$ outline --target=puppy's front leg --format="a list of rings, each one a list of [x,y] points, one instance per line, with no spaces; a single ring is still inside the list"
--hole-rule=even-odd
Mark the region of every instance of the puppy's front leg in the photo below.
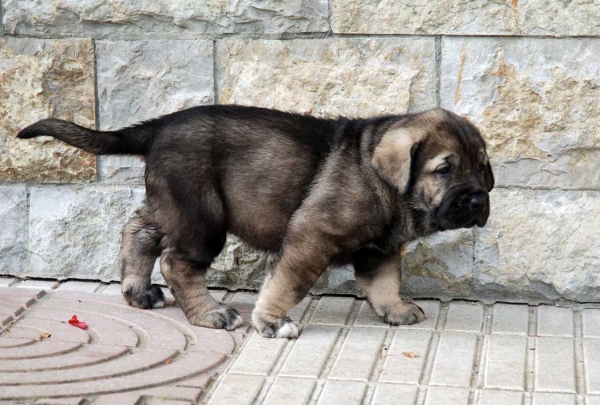
[[[394,255],[386,255],[370,248],[357,253],[354,260],[355,274],[356,279],[377,314],[383,318],[385,322],[395,325],[408,325],[420,322],[426,318],[422,309],[414,303],[404,300],[400,296],[400,268],[401,256],[399,252]]]
[[[334,252],[334,248],[330,243],[314,238],[305,236],[298,239],[292,237],[290,242],[284,247],[282,256],[271,275],[267,277],[260,292],[252,317],[252,321],[256,329],[263,337],[272,338],[298,338],[298,330],[296,326],[287,316],[287,312],[296,305],[306,296],[321,274],[327,267]]]

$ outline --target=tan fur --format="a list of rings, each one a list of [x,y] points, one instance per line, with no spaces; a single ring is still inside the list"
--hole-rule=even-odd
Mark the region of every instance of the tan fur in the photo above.
[[[375,312],[387,322],[395,325],[400,324],[407,324],[419,322],[425,319],[425,315],[421,309],[415,304],[402,299],[400,296],[400,271],[401,255],[397,254],[382,261],[376,269],[372,269],[378,274],[372,279],[361,277],[357,275],[357,282],[367,297]]]
[[[410,165],[412,147],[419,142],[426,136],[426,132],[420,129],[412,130],[404,128],[389,130],[383,137],[373,153],[372,164],[376,171],[392,185],[402,192],[406,191],[410,177]]]

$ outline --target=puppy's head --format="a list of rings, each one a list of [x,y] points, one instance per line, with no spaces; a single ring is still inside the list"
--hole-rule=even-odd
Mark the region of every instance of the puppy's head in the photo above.
[[[487,222],[490,210],[489,192],[494,187],[494,178],[487,154],[485,142],[476,127],[464,118],[445,110],[438,109],[408,116],[386,128],[374,150],[371,163],[378,175],[403,195],[415,220],[415,227],[420,235],[451,229],[468,228],[475,226],[483,227]]]

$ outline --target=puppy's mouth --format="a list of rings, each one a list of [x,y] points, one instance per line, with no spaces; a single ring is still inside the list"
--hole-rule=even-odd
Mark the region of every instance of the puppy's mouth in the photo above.
[[[446,220],[441,220],[436,223],[438,231],[442,232],[448,230],[453,230],[462,228],[466,228],[468,229],[476,227],[482,228],[486,225],[488,217],[487,215],[482,215],[477,217],[467,220],[467,222]]]

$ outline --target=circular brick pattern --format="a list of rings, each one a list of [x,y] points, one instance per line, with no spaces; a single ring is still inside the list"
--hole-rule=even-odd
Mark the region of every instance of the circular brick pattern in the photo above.
[[[120,297],[95,294],[56,292],[30,309],[0,337],[0,399],[9,400],[43,398],[92,397],[162,386],[179,386],[188,379],[195,379],[224,362],[237,346],[233,337],[228,331],[200,328],[189,325],[180,309],[171,305],[159,310],[145,311],[126,306]],[[87,331],[71,325],[68,321],[74,314],[88,325]],[[0,297],[5,301],[11,298],[6,296],[13,288],[0,290]]]

